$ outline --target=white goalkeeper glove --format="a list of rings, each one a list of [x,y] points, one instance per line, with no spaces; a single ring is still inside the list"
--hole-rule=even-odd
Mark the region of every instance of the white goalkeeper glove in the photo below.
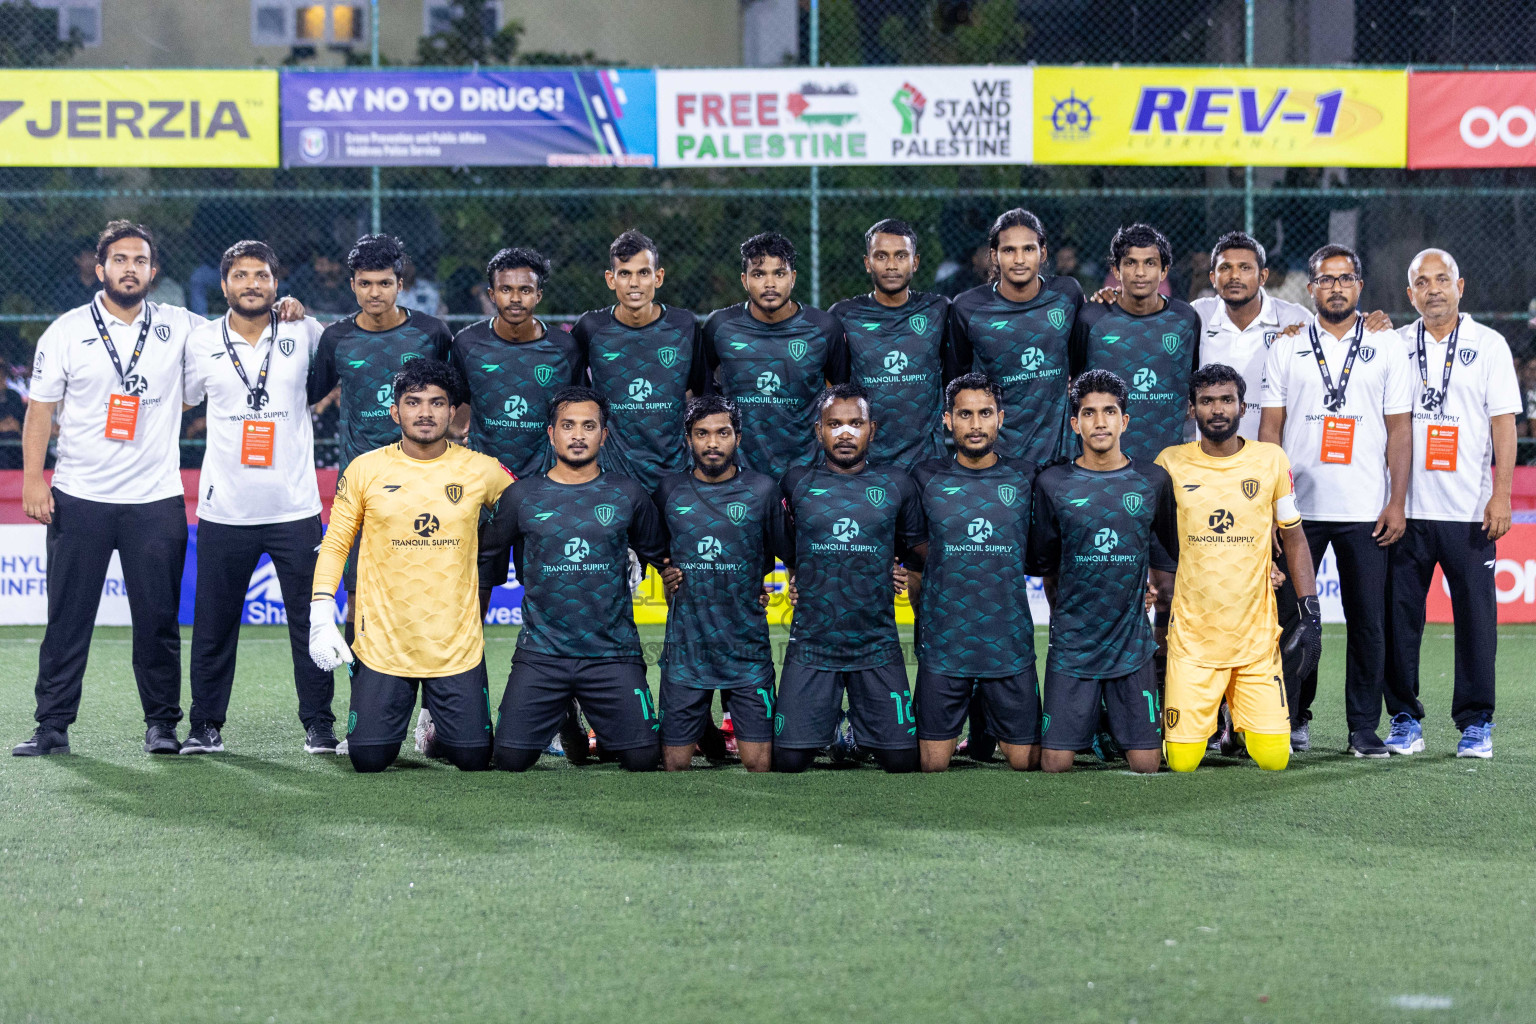
[[[323,671],[332,671],[344,663],[350,664],[355,660],[352,653],[336,624],[336,602],[330,598],[312,600],[310,611],[309,636],[309,651],[311,659]]]

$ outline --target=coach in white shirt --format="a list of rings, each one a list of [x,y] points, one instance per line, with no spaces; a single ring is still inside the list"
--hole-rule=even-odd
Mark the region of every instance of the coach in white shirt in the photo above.
[[[270,557],[286,608],[301,722],[306,732],[305,751],[335,754],[332,674],[318,669],[308,654],[309,609],[314,559],[323,534],[306,380],[322,328],[313,318],[281,323],[275,311],[277,256],[266,243],[246,240],[229,247],[220,263],[221,285],[230,310],[223,318],[201,324],[188,337],[185,365],[185,396],[190,405],[207,399],[207,438],[198,491],[197,592],[192,641],[190,731],[180,748],[183,755],[223,751],[222,735],[235,671],[237,643],[248,585],[263,553]]]
[[[1509,347],[1502,335],[1458,311],[1464,287],[1455,258],[1442,250],[1428,249],[1416,255],[1408,270],[1408,296],[1422,318],[1399,331],[1418,386],[1412,415],[1413,471],[1407,501],[1407,530],[1390,555],[1389,652],[1385,700],[1393,721],[1386,745],[1396,753],[1409,754],[1424,749],[1419,699],[1419,653],[1425,621],[1425,605],[1436,563],[1442,567],[1451,598],[1455,635],[1455,667],[1451,715],[1462,736],[1457,756],[1490,758],[1497,636],[1496,541],[1510,529],[1512,480],[1516,454],[1515,414],[1522,410],[1522,398]]]
[[[1400,337],[1393,331],[1370,331],[1357,307],[1363,284],[1359,256],[1347,247],[1326,244],[1310,257],[1311,285],[1317,316],[1307,329],[1271,344],[1264,375],[1260,440],[1283,444],[1292,467],[1303,524],[1316,566],[1331,543],[1337,560],[1348,630],[1345,688],[1350,751],[1361,758],[1390,756],[1377,733],[1383,700],[1388,548],[1404,534],[1411,454],[1410,415],[1413,402],[1412,374]],[[1309,744],[1308,723],[1317,683],[1315,671],[1309,679],[1287,679],[1295,745],[1303,749]]]
[[[1191,302],[1202,322],[1202,335],[1200,347],[1202,363],[1221,363],[1236,368],[1245,378],[1247,396],[1261,396],[1265,361],[1271,344],[1291,324],[1307,325],[1313,317],[1303,306],[1270,296],[1264,288],[1269,275],[1264,247],[1250,235],[1236,230],[1219,238],[1211,253],[1210,281],[1217,294]],[[1258,440],[1261,412],[1259,402],[1250,402],[1239,426],[1239,433],[1249,440]]]

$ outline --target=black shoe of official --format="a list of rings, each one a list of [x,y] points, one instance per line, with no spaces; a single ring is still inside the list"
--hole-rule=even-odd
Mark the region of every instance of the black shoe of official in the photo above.
[[[721,764],[729,760],[730,755],[726,747],[726,737],[724,732],[711,722],[706,728],[697,745],[699,753],[713,764]]]
[[[219,729],[207,723],[196,723],[191,728],[187,737],[180,745],[179,753],[186,755],[216,753],[223,753],[225,749]]]
[[[1348,752],[1358,758],[1385,759],[1390,757],[1390,751],[1379,737],[1375,730],[1369,729],[1363,729],[1350,732]]]
[[[29,739],[13,747],[12,752],[13,756],[24,757],[40,756],[52,754],[67,754],[71,752],[66,731],[40,725]]]
[[[568,763],[574,765],[585,765],[591,760],[589,738],[586,730],[582,724],[580,714],[574,699],[568,703],[566,715],[559,729],[559,737]]]
[[[174,725],[165,723],[157,723],[149,726],[146,732],[143,748],[146,753],[155,754],[179,754],[181,750],[181,744],[177,738]]]
[[[325,724],[317,724],[307,730],[303,751],[310,754],[327,754],[334,755],[338,753],[339,742],[335,736],[332,726]]]

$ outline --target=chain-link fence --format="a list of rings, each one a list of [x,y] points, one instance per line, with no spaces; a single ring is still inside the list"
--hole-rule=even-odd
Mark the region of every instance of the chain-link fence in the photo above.
[[[1174,244],[1173,294],[1193,298],[1207,289],[1208,247],[1224,231],[1248,226],[1271,251],[1270,291],[1305,303],[1305,256],[1328,240],[1355,244],[1364,254],[1367,282],[1363,303],[1406,322],[1405,267],[1414,252],[1433,244],[1456,254],[1468,283],[1464,308],[1504,330],[1536,387],[1536,339],[1527,323],[1536,304],[1536,267],[1527,240],[1536,217],[1536,174],[1522,170],[1437,172],[1386,170],[1011,166],[674,171],[559,168],[182,170],[0,169],[0,356],[24,374],[34,340],[53,316],[87,300],[96,287],[91,250],[95,234],[109,217],[130,217],[154,226],[164,249],[159,297],[214,315],[224,309],[215,267],[225,246],[245,236],[272,241],[286,262],[284,286],[319,314],[342,315],[354,308],[341,261],[356,236],[376,226],[402,237],[414,259],[413,305],[431,306],[458,324],[486,315],[483,269],[487,256],[506,244],[533,245],[554,261],[543,313],[563,320],[612,301],[601,280],[607,243],[619,230],[636,225],[658,240],[667,274],[662,298],[702,313],[740,299],[736,248],[745,237],[768,228],[788,233],[802,252],[798,298],[822,305],[868,289],[860,260],[863,229],[880,217],[899,216],[918,227],[922,257],[918,285],[954,293],[979,282],[986,227],[1001,209],[1024,204],[1042,216],[1057,271],[1076,275],[1090,289],[1105,282],[1108,238],[1119,225],[1141,219],[1160,227]],[[1174,0],[1110,4],[1073,0],[791,0],[786,52],[805,64],[815,50],[821,63],[1069,62],[1467,65],[1522,61],[1536,51],[1536,7],[1511,0],[1484,3],[1292,0]],[[65,47],[48,60],[73,59]]]

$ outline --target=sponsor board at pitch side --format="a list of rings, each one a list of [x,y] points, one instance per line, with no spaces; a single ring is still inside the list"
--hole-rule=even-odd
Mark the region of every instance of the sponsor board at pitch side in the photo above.
[[[806,165],[1017,164],[1033,162],[1033,69],[1026,67],[912,67],[658,70],[656,74],[658,164],[665,167]]]
[[[1409,102],[1408,167],[1413,169],[1536,166],[1536,72],[1412,72],[1409,76]]]

